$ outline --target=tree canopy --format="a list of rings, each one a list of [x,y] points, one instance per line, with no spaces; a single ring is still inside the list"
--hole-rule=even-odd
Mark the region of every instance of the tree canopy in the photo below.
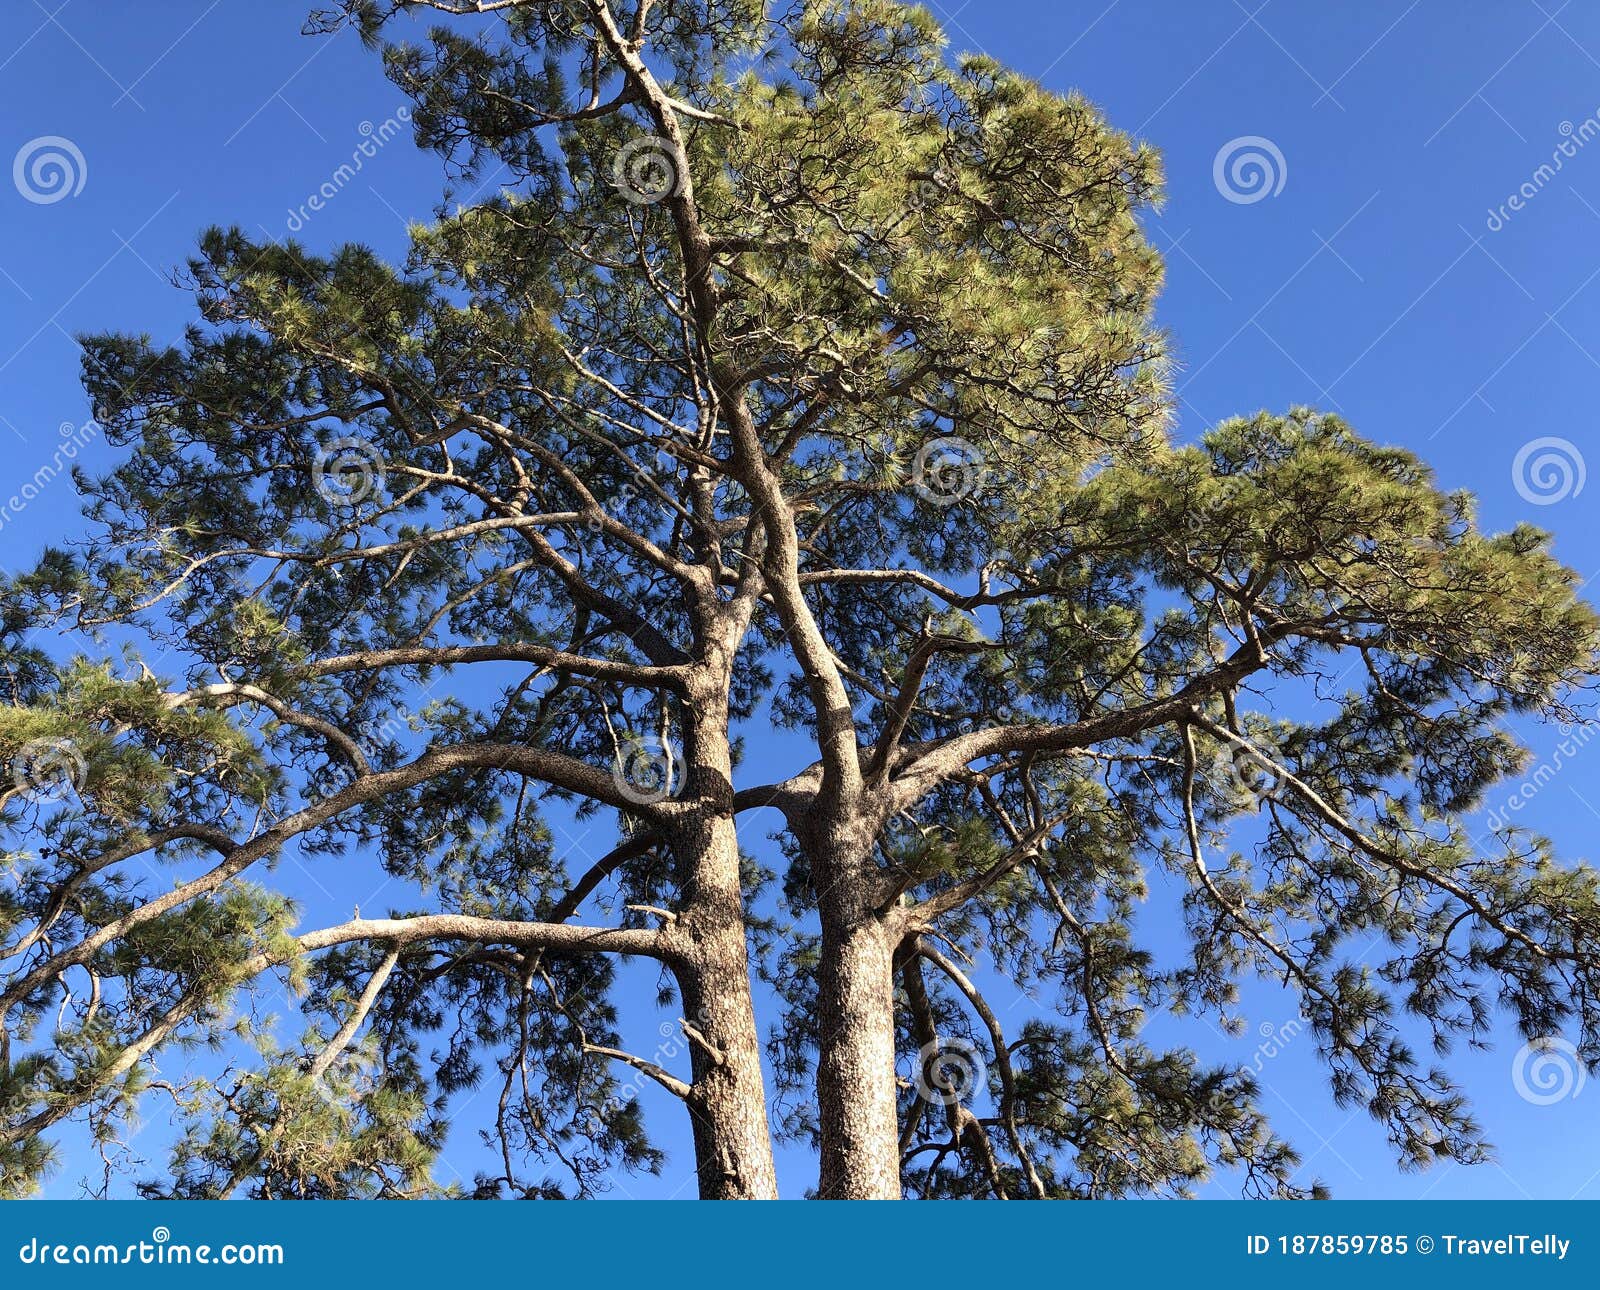
[[[1538,530],[1488,534],[1417,458],[1307,407],[1229,420],[1186,442],[1171,431],[1166,343],[1152,316],[1162,268],[1140,222],[1160,196],[1159,159],[1076,96],[1059,96],[983,57],[953,57],[926,11],[884,1],[347,0],[311,26],[355,25],[411,99],[417,140],[466,173],[504,166],[507,186],[414,230],[407,262],[211,229],[186,269],[196,321],[174,347],[128,332],[85,337],[84,387],[120,461],[104,476],[78,475],[88,534],[3,585],[0,821],[8,860],[0,886],[0,1169],[10,1195],[38,1185],[60,1123],[81,1117],[107,1145],[148,1100],[166,1098],[185,1128],[151,1196],[588,1196],[615,1170],[664,1167],[635,1091],[647,1079],[684,1101],[702,1196],[773,1195],[773,1138],[815,1145],[821,1194],[1034,1197],[1185,1194],[1220,1166],[1254,1195],[1310,1195],[1249,1074],[1143,1037],[1154,1013],[1199,1013],[1236,1028],[1239,985],[1259,973],[1293,989],[1340,1101],[1369,1109],[1407,1166],[1486,1153],[1463,1093],[1413,1039],[1484,1041],[1500,1009],[1531,1039],[1571,1030],[1584,1061],[1600,1064],[1600,898],[1593,869],[1557,862],[1547,840],[1510,829],[1475,842],[1471,813],[1527,757],[1506,717],[1571,719],[1596,670],[1596,618]],[[273,876],[286,847],[333,865],[376,864],[403,896],[344,921],[308,920]],[[655,972],[675,1040],[670,1060],[625,1031],[614,995],[623,972]],[[1164,962],[1139,935],[1153,870],[1181,886],[1186,953]],[[455,1190],[430,1169],[447,1136],[480,1133],[493,1163]],[[770,782],[745,770],[772,723],[804,738],[810,755]],[[614,823],[607,855],[567,854],[554,819]],[[986,1002],[985,979],[1011,979],[1040,1003],[1019,1025]]]

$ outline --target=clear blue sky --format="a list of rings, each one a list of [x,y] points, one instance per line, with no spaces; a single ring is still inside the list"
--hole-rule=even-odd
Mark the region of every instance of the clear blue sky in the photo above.
[[[1170,270],[1159,314],[1179,353],[1180,436],[1234,412],[1310,402],[1338,411],[1367,435],[1426,454],[1446,485],[1476,491],[1488,527],[1530,520],[1558,533],[1558,552],[1586,578],[1600,572],[1600,534],[1586,501],[1557,475],[1514,476],[1523,445],[1548,437],[1571,466],[1600,456],[1595,420],[1600,358],[1600,9],[1576,0],[1359,0],[1314,6],[1286,0],[973,0],[933,5],[958,49],[983,50],[1061,90],[1075,86],[1166,155],[1169,198],[1149,229]],[[189,317],[187,298],[166,281],[202,227],[217,222],[299,239],[318,249],[356,238],[398,257],[408,220],[427,216],[441,191],[438,160],[395,138],[319,214],[291,216],[403,101],[352,36],[304,38],[297,33],[310,0],[172,0],[121,6],[77,0],[9,0],[0,16],[0,165],[44,135],[68,139],[81,155],[81,192],[37,203],[0,181],[0,496],[20,486],[55,450],[61,425],[85,420],[73,332],[126,328],[172,339]],[[1552,1106],[1518,1097],[1511,1073],[1518,1042],[1507,1033],[1494,1051],[1451,1058],[1501,1152],[1498,1165],[1400,1175],[1377,1126],[1333,1105],[1306,1036],[1260,1064],[1277,1124],[1340,1197],[1600,1197],[1600,1079]],[[1521,814],[1554,836],[1564,857],[1600,855],[1600,740],[1568,760]],[[14,569],[75,528],[65,481],[0,527],[0,564]],[[1199,1025],[1172,1031],[1213,1060],[1255,1064],[1262,1033],[1294,1015],[1284,995],[1264,986],[1248,995],[1251,1035],[1228,1040]],[[661,1135],[675,1156],[665,1180],[621,1179],[623,1194],[670,1195],[689,1174],[685,1132],[664,1103]],[[1231,195],[1228,145],[1249,138],[1273,171],[1257,201],[1247,163]],[[322,863],[295,881],[345,916],[350,888]],[[69,1196],[95,1164],[76,1152],[49,1191]],[[793,1196],[814,1179],[811,1163],[795,1154],[784,1159],[783,1186]],[[783,765],[785,749],[755,749],[752,773]],[[470,1175],[469,1144],[445,1156]],[[1558,737],[1547,730],[1531,740],[1547,751]]]

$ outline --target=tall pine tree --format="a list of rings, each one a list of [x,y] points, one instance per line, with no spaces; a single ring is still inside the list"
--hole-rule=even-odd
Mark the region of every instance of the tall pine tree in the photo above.
[[[1168,439],[1162,338],[1150,319],[1161,267],[1138,222],[1160,191],[1157,157],[1096,114],[983,58],[951,59],[926,12],[881,0],[497,0],[349,0],[314,26],[356,25],[412,100],[418,140],[467,168],[505,167],[508,188],[417,231],[408,262],[210,231],[188,269],[198,319],[178,347],[118,333],[86,339],[85,385],[121,464],[80,483],[92,536],[5,583],[0,751],[14,771],[0,796],[9,860],[0,891],[0,1161],[6,1193],[28,1192],[51,1163],[53,1129],[79,1116],[107,1143],[148,1099],[168,1099],[186,1128],[149,1195],[418,1196],[444,1192],[429,1166],[449,1134],[483,1133],[491,1159],[469,1190],[481,1196],[590,1195],[613,1169],[661,1167],[634,1090],[648,1079],[685,1103],[704,1197],[773,1196],[773,1136],[814,1141],[825,1197],[1181,1195],[1220,1164],[1257,1194],[1304,1194],[1248,1074],[1142,1040],[1144,1018],[1167,1008],[1234,1021],[1239,983],[1260,972],[1293,988],[1340,1099],[1368,1107],[1409,1165],[1485,1151],[1461,1092],[1407,1044],[1404,1012],[1439,1044],[1484,1036],[1500,1003],[1529,1038],[1571,1029],[1585,1061],[1600,1060],[1600,908],[1593,871],[1555,863],[1544,840],[1509,830],[1475,846],[1467,816],[1526,756],[1501,720],[1511,713],[1561,716],[1595,669],[1596,621],[1540,532],[1479,533],[1468,497],[1440,492],[1424,464],[1308,409],[1226,422],[1185,447]],[[305,918],[273,876],[286,847],[344,866],[375,862],[404,896],[340,922]],[[1139,944],[1135,915],[1155,868],[1181,886],[1190,951],[1175,967]],[[632,961],[658,973],[673,1049],[622,1026],[613,994]],[[759,783],[740,755],[775,720],[813,747],[781,781]],[[550,812],[615,822],[615,848],[581,863],[556,843]],[[741,849],[736,824],[761,808],[780,821],[774,871]],[[982,993],[996,973],[1027,987],[1042,1009],[1018,1025]],[[69,626],[99,643],[70,657],[49,635]],[[268,1015],[282,981],[298,1000],[293,1021]],[[414,9],[446,23],[408,44]],[[782,1100],[767,1109],[764,1040]]]

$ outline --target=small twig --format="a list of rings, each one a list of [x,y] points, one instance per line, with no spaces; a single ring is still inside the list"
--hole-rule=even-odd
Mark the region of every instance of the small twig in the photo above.
[[[582,1050],[586,1053],[609,1058],[629,1065],[641,1071],[677,1097],[687,1100],[692,1094],[692,1086],[678,1079],[655,1063],[622,1050],[585,1043]]]
[[[714,1065],[722,1066],[727,1059],[721,1048],[713,1043],[695,1026],[684,1018],[679,1018],[679,1024],[688,1039],[705,1052]]]

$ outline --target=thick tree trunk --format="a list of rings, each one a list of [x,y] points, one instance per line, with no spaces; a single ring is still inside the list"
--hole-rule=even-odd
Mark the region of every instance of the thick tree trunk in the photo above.
[[[865,876],[858,871],[844,877],[835,872],[818,881],[822,930],[818,996],[819,1052],[817,1079],[821,1141],[820,1195],[826,1199],[897,1199],[901,1196],[896,1095],[893,978],[894,933],[872,907],[872,890]]]
[[[713,818],[696,828],[692,845],[698,852],[693,868],[696,875],[686,908],[674,931],[685,941],[687,961],[676,965],[692,1057],[692,1090],[689,1100],[701,1199],[777,1199],[777,1189],[759,1041],[752,1000],[737,845],[731,818]]]

